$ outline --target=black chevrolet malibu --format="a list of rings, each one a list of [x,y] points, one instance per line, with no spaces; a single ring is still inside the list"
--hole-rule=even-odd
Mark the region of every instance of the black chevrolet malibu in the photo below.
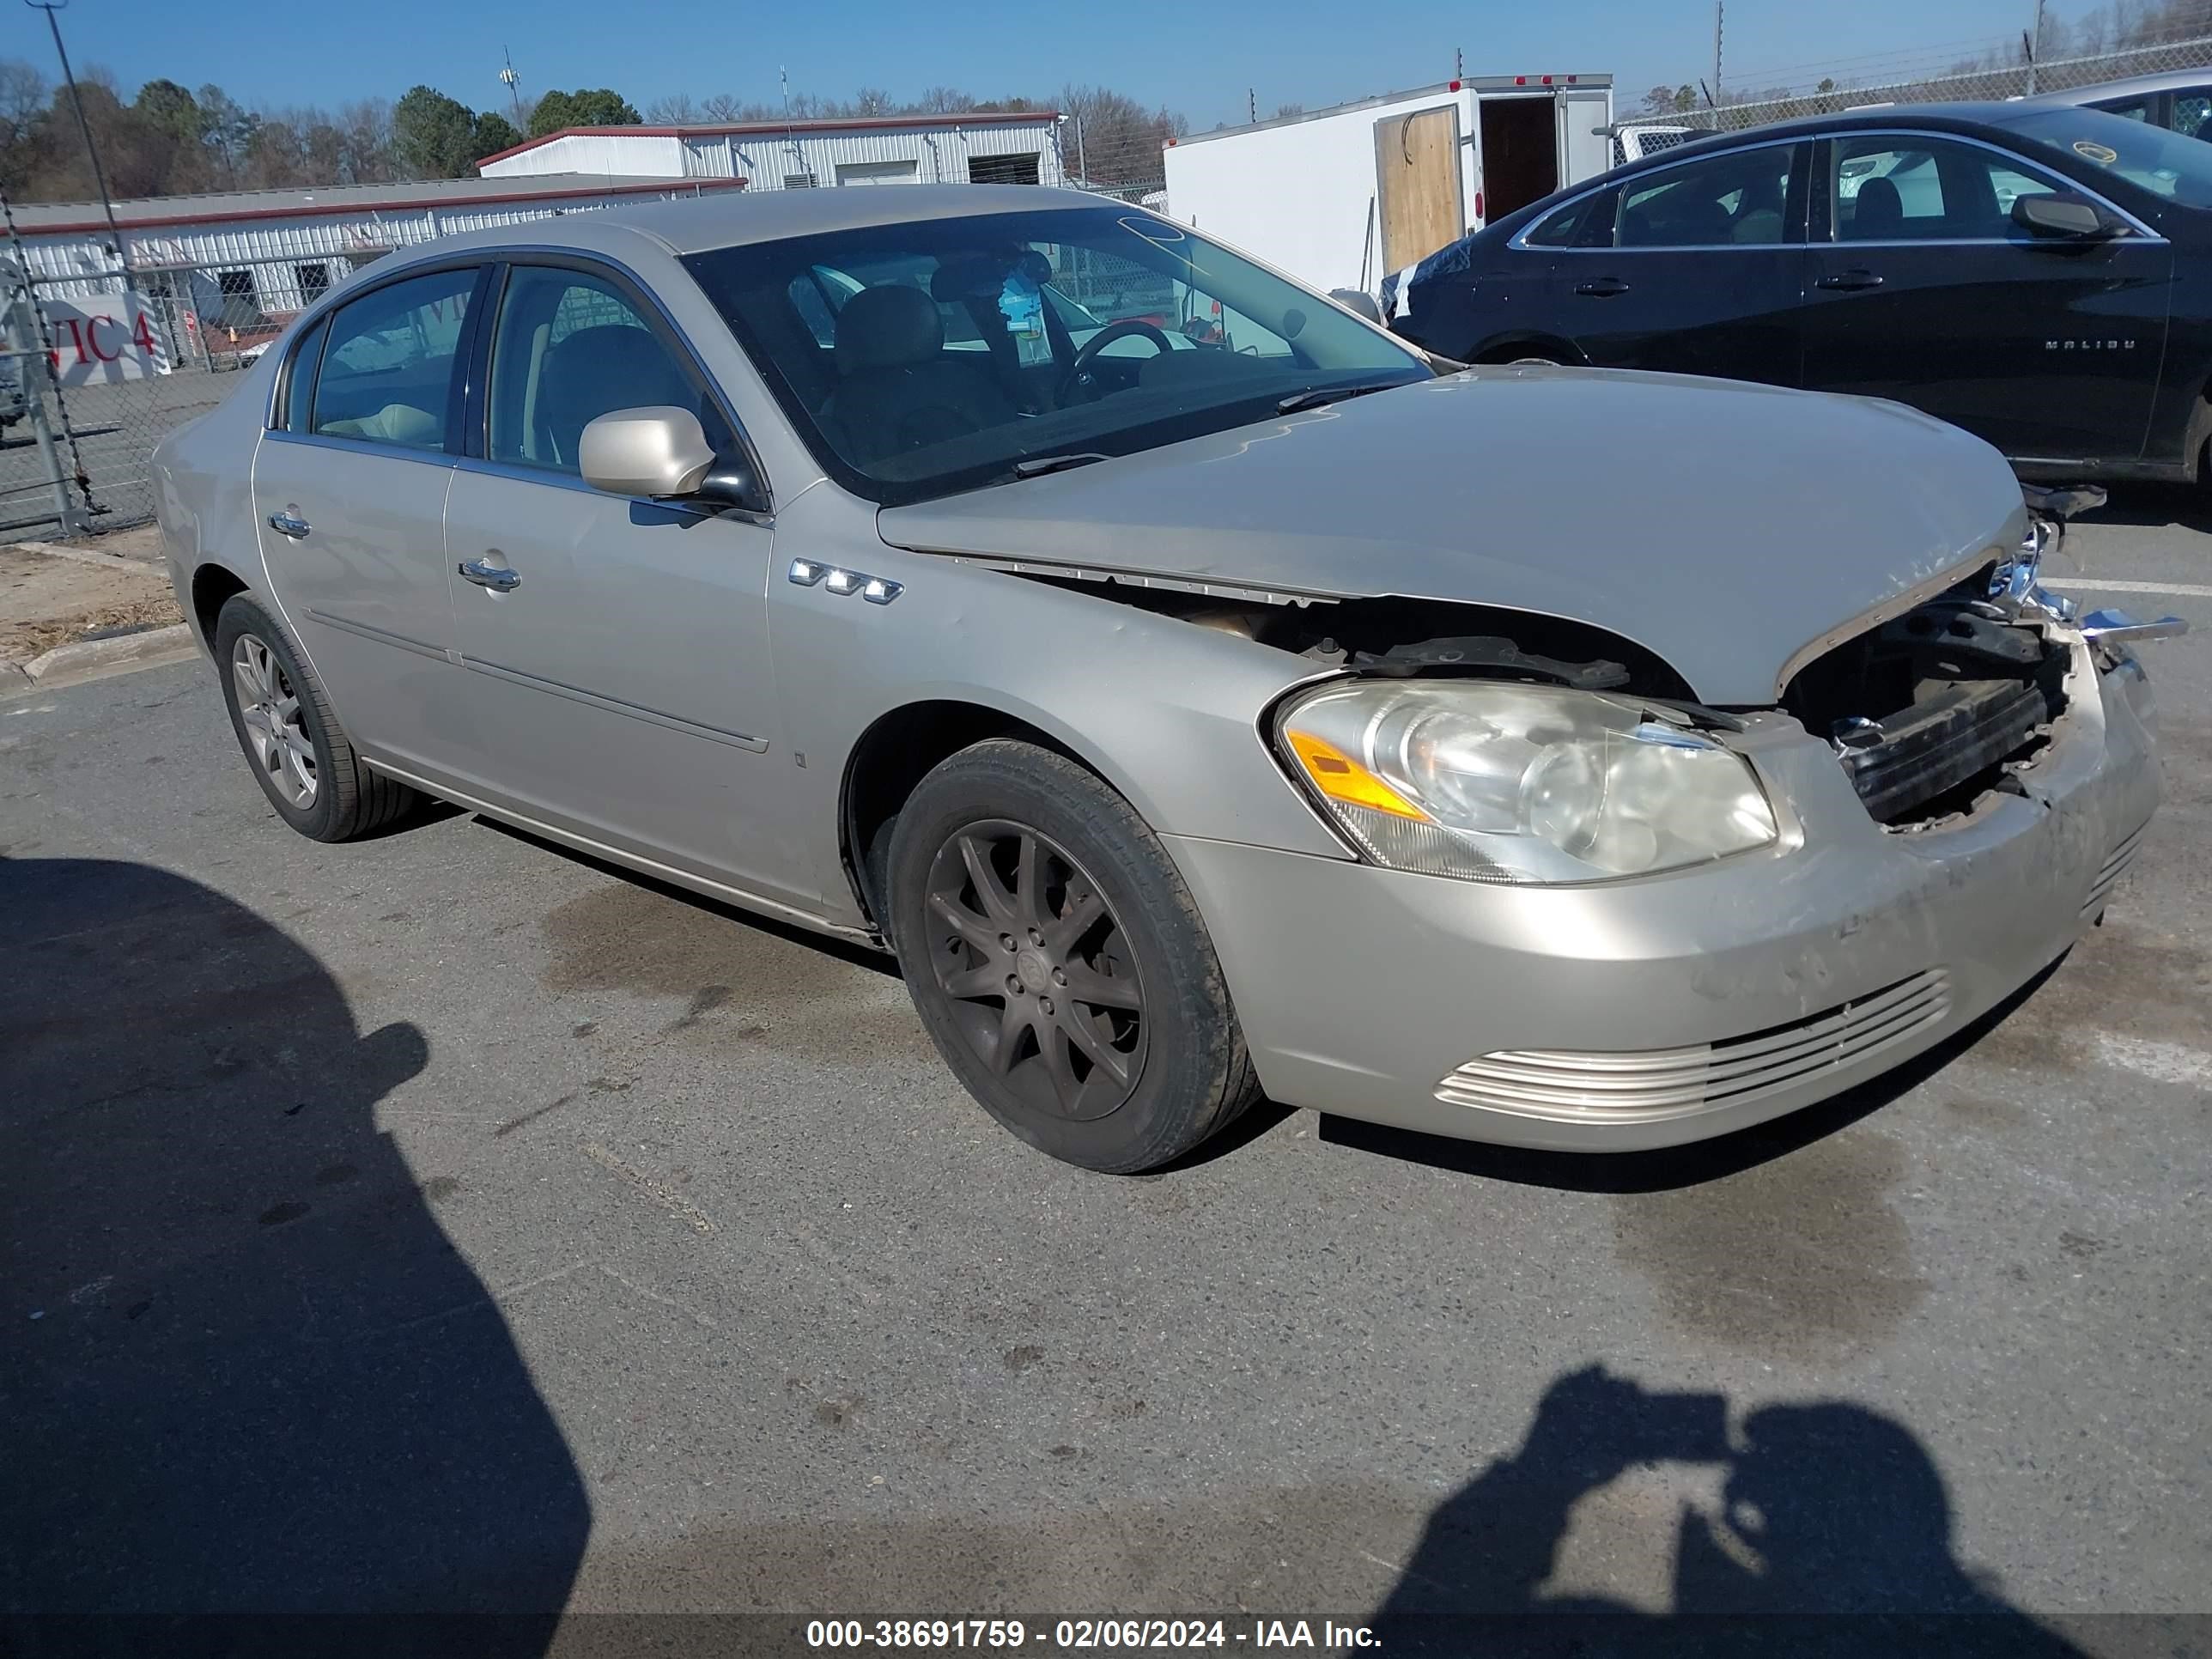
[[[2212,145],[2094,109],[1988,104],[1880,107],[1723,135],[1666,151],[1545,198],[1431,256],[1385,303],[1398,332],[1431,351],[1467,362],[1540,362],[1673,371],[1895,398],[1984,436],[2030,477],[2199,477],[2212,434]]]

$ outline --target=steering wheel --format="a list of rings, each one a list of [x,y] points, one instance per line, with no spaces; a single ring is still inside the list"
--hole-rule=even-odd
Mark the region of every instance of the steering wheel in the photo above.
[[[1109,324],[1098,331],[1079,350],[1055,391],[1054,404],[1065,406],[1072,392],[1080,384],[1087,390],[1091,385],[1090,371],[1092,362],[1107,345],[1132,336],[1142,336],[1153,345],[1157,353],[1164,355],[1174,349],[1166,334],[1155,325],[1139,319],[1126,319]]]

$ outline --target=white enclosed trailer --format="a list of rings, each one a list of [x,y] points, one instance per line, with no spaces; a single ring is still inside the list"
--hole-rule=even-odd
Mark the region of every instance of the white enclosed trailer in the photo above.
[[[1240,246],[1317,288],[1374,293],[1387,273],[1403,269],[1481,225],[1611,166],[1612,78],[1609,75],[1479,76],[1180,139],[1164,151],[1168,212],[1171,217]]]

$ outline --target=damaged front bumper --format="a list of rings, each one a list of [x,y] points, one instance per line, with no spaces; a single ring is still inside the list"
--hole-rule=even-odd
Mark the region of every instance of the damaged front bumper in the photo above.
[[[1677,1145],[1771,1119],[1881,1073],[1984,1015],[2066,951],[2097,917],[2157,804],[2149,684],[2127,649],[2066,628],[2065,711],[2033,759],[1960,817],[1900,833],[1874,821],[1833,750],[1784,714],[1752,716],[1735,744],[1759,769],[1787,827],[1773,848],[1661,877],[1560,889],[1484,885],[1215,841],[1168,838],[1212,933],[1262,1084],[1281,1101],[1445,1135],[1559,1150],[1619,1151]]]

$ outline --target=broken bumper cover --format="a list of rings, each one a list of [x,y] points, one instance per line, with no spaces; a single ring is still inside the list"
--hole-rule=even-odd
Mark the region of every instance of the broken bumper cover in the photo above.
[[[1168,838],[1212,933],[1262,1084],[1278,1100],[1414,1129],[1503,1144],[1614,1152],[1681,1144],[1769,1120],[1875,1077],[1976,1020],[2063,954],[2096,918],[2158,801],[2148,684],[2130,658],[2102,671],[2090,647],[2074,645],[2066,712],[2033,763],[1963,821],[1917,831],[1887,831],[1870,818],[1834,751],[1782,715],[1756,717],[1742,742],[1790,827],[1777,848],[1657,878],[1577,887],[1496,887],[1213,841]]]

